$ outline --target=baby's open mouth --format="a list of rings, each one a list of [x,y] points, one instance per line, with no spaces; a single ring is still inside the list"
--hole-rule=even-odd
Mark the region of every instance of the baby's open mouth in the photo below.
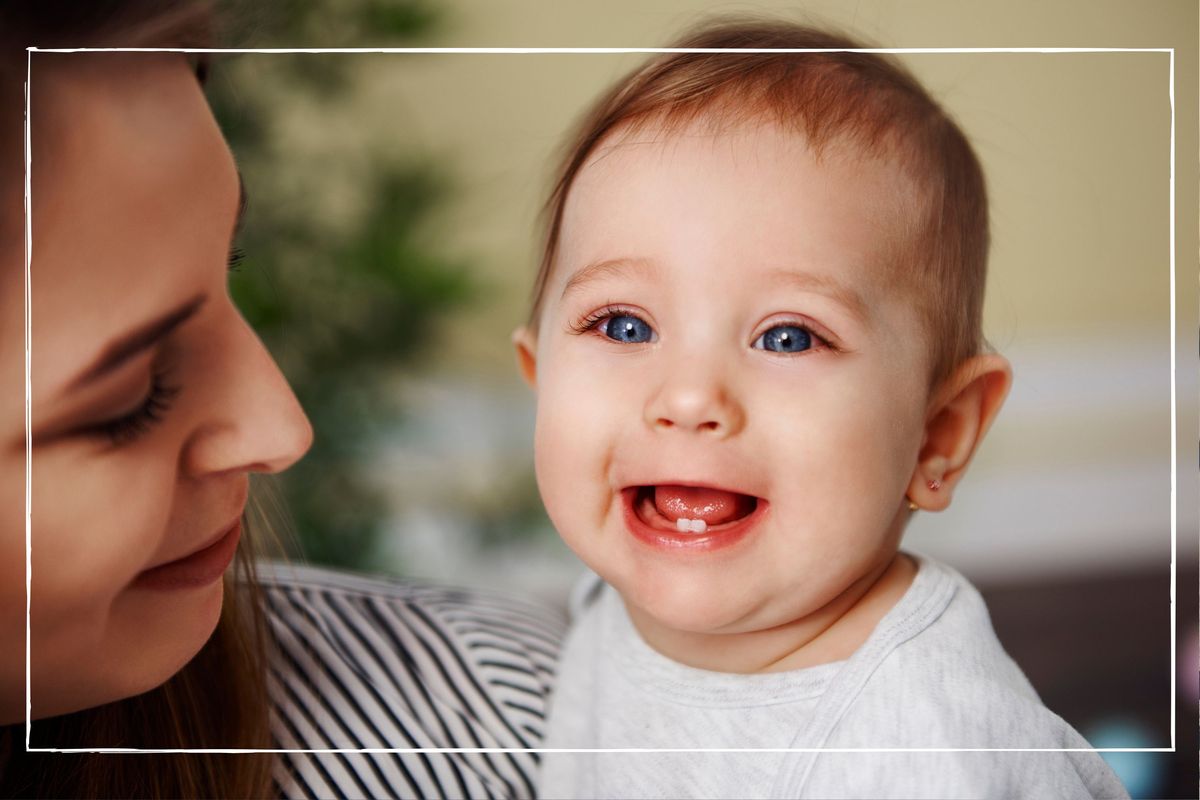
[[[686,533],[699,534],[731,527],[755,511],[759,502],[757,497],[717,488],[672,485],[637,486],[633,502],[633,510],[641,520],[652,528]]]

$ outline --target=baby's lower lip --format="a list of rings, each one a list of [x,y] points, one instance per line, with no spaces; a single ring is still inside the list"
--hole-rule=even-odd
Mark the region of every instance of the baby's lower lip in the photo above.
[[[687,533],[679,531],[673,524],[664,520],[659,524],[652,524],[641,516],[650,511],[639,508],[640,487],[629,487],[621,491],[624,521],[627,529],[641,542],[660,550],[675,552],[701,553],[727,548],[741,541],[759,525],[768,513],[769,504],[765,499],[759,498],[753,511],[740,519],[710,528],[705,533]]]

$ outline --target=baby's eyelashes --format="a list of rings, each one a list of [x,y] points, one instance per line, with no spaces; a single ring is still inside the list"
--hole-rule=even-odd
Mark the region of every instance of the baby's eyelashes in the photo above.
[[[779,325],[770,329],[757,338],[753,345],[753,347],[779,353],[801,352],[810,349],[813,344],[813,337],[807,329],[796,325]]]
[[[823,349],[835,349],[832,343],[825,337],[815,331],[808,325],[797,321],[773,325],[757,337],[752,344],[753,348],[775,353],[786,354],[800,353]]]
[[[569,326],[571,332],[577,334],[593,333],[613,342],[632,345],[651,344],[658,341],[660,335],[643,317],[641,312],[622,306],[607,306],[586,315]],[[807,323],[797,320],[789,320],[772,325],[751,342],[751,348],[786,355],[834,348],[829,339],[817,332]]]
[[[593,331],[611,340],[622,343],[633,344],[651,343],[657,340],[657,335],[652,327],[632,310],[609,306],[591,313],[571,325],[571,329],[574,333],[581,334]]]
[[[601,332],[609,338],[617,341],[629,343],[647,343],[653,340],[654,332],[646,322],[634,316],[628,315],[616,315],[604,320],[600,326]]]

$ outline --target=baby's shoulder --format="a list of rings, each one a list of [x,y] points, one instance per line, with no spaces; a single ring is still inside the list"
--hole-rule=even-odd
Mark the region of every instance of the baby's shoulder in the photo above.
[[[1092,798],[1128,797],[1111,770],[1070,725],[1045,706],[1016,663],[1007,655],[994,632],[981,595],[963,578],[945,567],[941,570],[953,583],[953,597],[883,652],[847,664],[847,681],[827,699],[838,708],[821,748],[873,748],[893,750],[885,753],[821,753],[806,783],[805,796],[955,797],[964,796]],[[1025,752],[979,752],[1012,749]],[[1033,752],[1035,748],[1060,752]],[[902,619],[907,623],[919,614]]]
[[[953,598],[929,624],[882,656],[848,709],[843,724],[858,716],[875,721],[872,730],[895,740],[883,746],[924,747],[1078,747],[1079,737],[1062,719],[1045,707],[1020,668],[1005,651],[994,631],[983,598],[963,577],[950,573],[955,584]]]

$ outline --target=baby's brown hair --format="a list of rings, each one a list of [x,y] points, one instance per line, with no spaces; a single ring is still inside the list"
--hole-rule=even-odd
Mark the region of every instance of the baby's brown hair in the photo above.
[[[623,79],[594,105],[571,141],[544,210],[545,232],[542,260],[534,286],[529,326],[535,332],[558,248],[565,205],[574,180],[602,140],[615,131],[655,122],[673,130],[700,119],[731,123],[749,119],[767,119],[801,132],[818,159],[831,144],[847,145],[861,154],[893,161],[914,186],[916,201],[893,267],[895,284],[911,288],[929,336],[932,386],[948,375],[958,363],[984,349],[981,320],[989,241],[986,187],[979,161],[961,130],[902,65],[886,55],[847,51],[866,48],[848,37],[783,21],[725,21],[705,25],[670,46],[679,50],[813,50],[825,52],[755,53],[690,52],[661,54]]]

